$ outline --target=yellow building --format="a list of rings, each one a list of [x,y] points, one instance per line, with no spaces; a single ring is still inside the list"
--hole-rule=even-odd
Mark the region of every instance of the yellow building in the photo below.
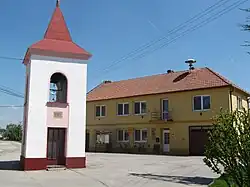
[[[204,145],[207,140],[207,129],[211,128],[212,122],[211,118],[219,112],[221,107],[225,109],[233,110],[237,108],[248,108],[248,98],[250,94],[240,88],[209,68],[190,68],[190,70],[174,72],[170,70],[167,73],[156,75],[114,82],[109,81],[105,81],[89,92],[87,96],[87,139],[86,148],[91,151],[138,153],[188,155],[201,155],[204,151]]]

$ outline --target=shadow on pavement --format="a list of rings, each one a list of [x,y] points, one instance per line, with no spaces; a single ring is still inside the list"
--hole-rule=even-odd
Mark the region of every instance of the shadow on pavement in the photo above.
[[[163,175],[147,174],[143,174],[131,173],[129,174],[133,176],[140,177],[155,180],[159,180],[169,182],[171,182],[183,184],[190,185],[194,184],[199,185],[206,185],[210,184],[213,180],[213,178],[200,177],[198,176],[194,177],[176,176]]]
[[[20,170],[20,162],[19,160],[16,160],[12,161],[0,161],[0,170],[13,170],[17,171]]]

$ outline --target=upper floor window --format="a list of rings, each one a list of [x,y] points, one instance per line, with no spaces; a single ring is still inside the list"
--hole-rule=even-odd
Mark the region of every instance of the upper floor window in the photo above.
[[[210,96],[204,95],[202,96],[194,96],[193,99],[193,110],[196,111],[209,110],[211,106],[209,105],[211,105],[211,101]]]
[[[147,106],[145,101],[138,101],[140,102],[135,102],[134,105],[134,113],[137,114],[146,114]]]
[[[237,109],[242,109],[243,107],[242,102],[242,98],[238,96],[237,97]]]
[[[106,115],[106,106],[104,105],[99,105],[97,106],[96,107],[96,117],[105,117]]]
[[[118,130],[117,135],[117,140],[121,142],[129,141],[129,135],[128,130]]]
[[[50,102],[54,102],[67,103],[67,79],[63,74],[59,73],[55,73],[51,76],[50,81],[50,95],[49,100]]]
[[[141,129],[139,130],[135,130],[134,133],[134,141],[137,142],[146,142],[147,141],[147,137],[148,133],[147,135],[147,129]]]
[[[118,103],[117,111],[117,115],[121,115],[120,116],[124,115],[128,115],[129,113],[129,104],[127,103],[120,103],[119,105]]]

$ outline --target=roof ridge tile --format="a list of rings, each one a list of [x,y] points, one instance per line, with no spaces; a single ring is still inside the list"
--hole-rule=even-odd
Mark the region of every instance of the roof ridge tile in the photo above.
[[[212,73],[215,75],[227,84],[230,85],[232,85],[231,81],[228,80],[224,77],[218,73],[212,70],[211,68],[205,67],[207,69]]]

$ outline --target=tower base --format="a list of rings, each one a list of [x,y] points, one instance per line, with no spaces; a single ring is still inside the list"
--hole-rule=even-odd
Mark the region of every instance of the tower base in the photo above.
[[[86,168],[86,157],[66,157],[66,168],[73,168],[71,169],[76,168]]]
[[[48,163],[47,158],[25,158],[25,157],[21,155],[20,158],[20,166],[21,170],[26,171],[39,170],[43,170],[47,169]],[[65,167],[68,168],[72,169],[77,168],[86,168],[86,157],[66,157],[66,163]]]
[[[32,170],[42,170],[46,169],[47,165],[47,159],[45,158],[25,158],[25,157],[21,155],[20,158],[20,164],[21,170],[27,171]]]

